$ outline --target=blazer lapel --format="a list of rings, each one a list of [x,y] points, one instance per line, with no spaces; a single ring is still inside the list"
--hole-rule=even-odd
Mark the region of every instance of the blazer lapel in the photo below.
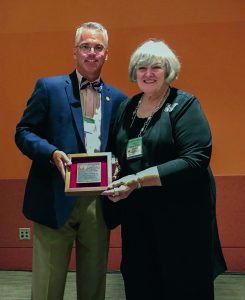
[[[102,152],[105,151],[107,145],[109,132],[110,126],[111,115],[112,107],[112,102],[110,90],[108,86],[104,83],[103,82],[103,87],[101,93],[102,116],[101,117],[101,150]]]
[[[71,110],[79,135],[82,141],[83,145],[85,145],[85,139],[83,121],[82,116],[83,116],[80,99],[78,84],[77,76],[75,71],[68,76],[70,76],[70,80],[71,81],[67,80],[68,85],[65,88],[70,105]]]

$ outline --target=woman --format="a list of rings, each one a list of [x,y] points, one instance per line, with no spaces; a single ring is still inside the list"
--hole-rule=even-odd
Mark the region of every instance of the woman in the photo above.
[[[144,299],[151,300],[165,299],[170,300],[184,299],[193,300],[214,300],[213,280],[217,275],[226,270],[218,236],[215,212],[215,182],[209,166],[212,147],[210,128],[198,101],[195,96],[170,86],[170,83],[179,75],[180,64],[175,54],[162,40],[147,40],[132,54],[129,66],[129,75],[131,80],[136,82],[142,92],[121,105],[112,136],[112,145],[120,166],[119,179],[113,182],[104,193],[110,200],[105,200],[105,217],[108,225],[113,228],[120,223],[122,232],[122,256],[121,269],[125,284],[126,298],[130,300]]]

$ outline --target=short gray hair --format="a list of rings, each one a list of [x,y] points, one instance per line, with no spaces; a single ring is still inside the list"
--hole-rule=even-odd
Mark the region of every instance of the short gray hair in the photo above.
[[[101,31],[103,33],[105,42],[105,46],[107,49],[108,45],[108,34],[107,30],[104,26],[99,23],[95,22],[88,22],[79,26],[76,31],[75,36],[75,46],[78,46],[79,41],[82,33],[83,31],[89,29],[93,29]]]
[[[146,66],[156,62],[156,61],[162,63],[166,70],[166,77],[165,79],[167,83],[171,83],[178,75],[180,71],[180,63],[177,57],[174,53],[164,41],[155,39],[151,39],[144,42],[135,50],[130,59],[128,71],[129,77],[132,82],[136,82],[136,72],[139,67]]]

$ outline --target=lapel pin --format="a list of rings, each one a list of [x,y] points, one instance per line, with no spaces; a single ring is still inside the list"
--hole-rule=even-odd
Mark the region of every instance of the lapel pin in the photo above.
[[[110,97],[108,96],[106,96],[106,101],[110,101]]]

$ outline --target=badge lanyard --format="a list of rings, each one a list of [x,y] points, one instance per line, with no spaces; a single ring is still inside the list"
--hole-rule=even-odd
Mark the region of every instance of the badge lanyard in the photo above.
[[[155,108],[149,117],[147,117],[147,118],[139,132],[138,137],[129,140],[127,146],[126,155],[128,160],[133,158],[140,157],[143,155],[142,146],[142,137],[149,125],[154,115],[162,106],[165,101],[169,95],[170,91],[170,88],[168,88],[161,102]],[[136,108],[133,113],[132,120],[130,126],[130,128],[132,128],[140,105],[142,102],[142,96],[138,103]]]

